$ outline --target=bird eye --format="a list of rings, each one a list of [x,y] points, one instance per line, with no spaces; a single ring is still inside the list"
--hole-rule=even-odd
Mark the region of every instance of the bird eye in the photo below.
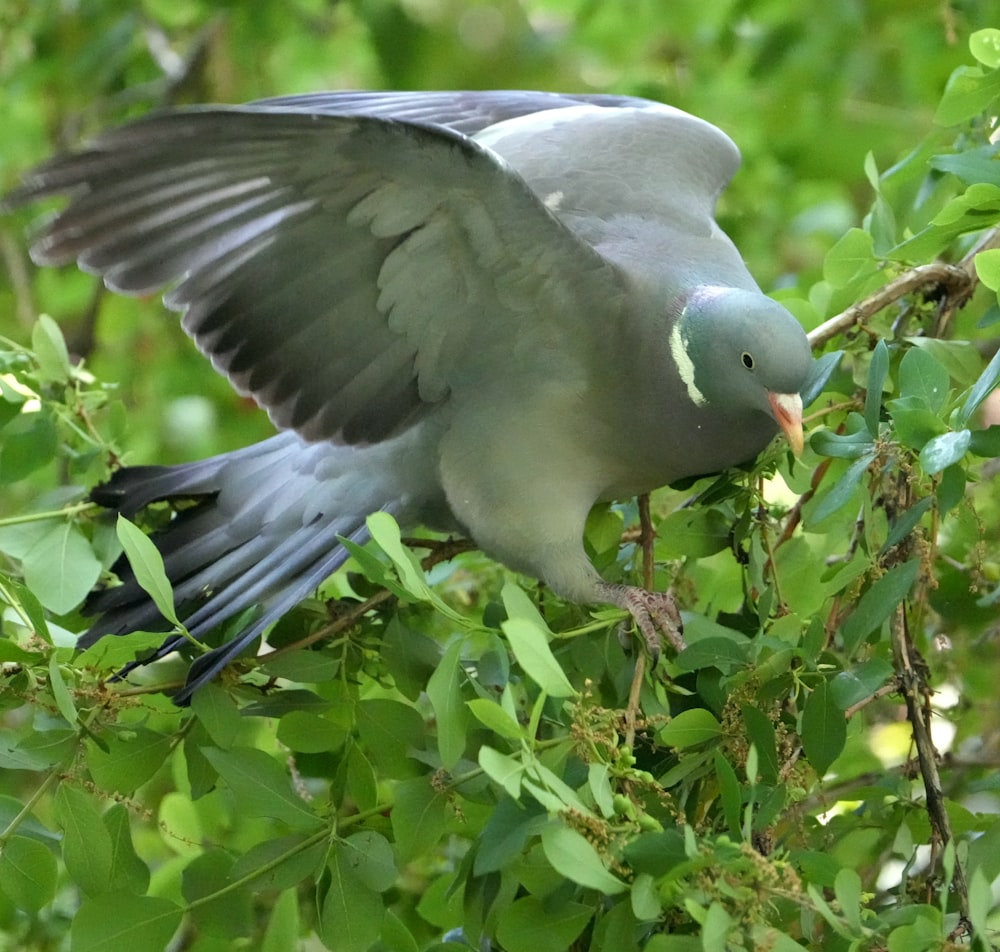
[[[740,358],[744,367],[749,370],[754,370],[755,362],[753,356],[749,352],[743,351]]]

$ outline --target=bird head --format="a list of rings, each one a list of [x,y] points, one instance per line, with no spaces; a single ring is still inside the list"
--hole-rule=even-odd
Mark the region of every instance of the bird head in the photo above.
[[[760,413],[771,417],[786,437],[797,456],[803,447],[801,390],[806,381],[812,359],[807,337],[799,323],[784,307],[758,291],[727,287],[699,286],[685,296],[671,331],[670,349],[692,402],[749,425]]]

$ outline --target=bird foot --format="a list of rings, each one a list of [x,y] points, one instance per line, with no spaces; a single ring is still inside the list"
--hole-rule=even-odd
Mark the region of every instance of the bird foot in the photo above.
[[[635,586],[604,584],[600,595],[609,602],[629,612],[647,644],[654,666],[657,662],[662,648],[664,636],[678,652],[687,647],[683,637],[683,623],[672,592],[654,592]]]

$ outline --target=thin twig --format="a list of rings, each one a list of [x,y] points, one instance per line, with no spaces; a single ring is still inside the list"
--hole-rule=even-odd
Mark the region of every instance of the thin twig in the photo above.
[[[937,755],[930,733],[929,714],[924,705],[927,689],[923,672],[924,664],[915,651],[908,629],[904,604],[900,605],[890,618],[891,639],[901,691],[906,703],[908,720],[911,726],[921,776],[924,784],[928,816],[931,823],[931,844],[935,853],[939,854],[953,838],[937,763]],[[952,885],[958,897],[961,921],[969,922],[968,888],[962,864],[955,862]]]
[[[923,288],[934,286],[944,287],[950,296],[965,302],[975,285],[974,278],[961,266],[937,262],[912,268],[859,302],[810,331],[807,336],[810,344],[814,349],[856,326],[863,325],[871,317],[896,301]]]
[[[869,318],[897,300],[924,288],[936,286],[944,290],[946,299],[942,304],[934,336],[941,336],[952,314],[969,300],[980,282],[975,267],[975,258],[981,252],[1000,246],[1000,226],[987,231],[967,254],[956,264],[936,262],[911,268],[869,296],[813,329],[807,336],[812,347],[817,348],[855,326],[863,325]]]
[[[655,536],[651,519],[649,493],[638,496],[637,500],[640,520],[640,532],[639,539],[642,555],[643,585],[648,591],[652,590],[654,579],[654,553],[653,549]],[[636,656],[636,663],[625,713],[625,744],[631,749],[634,745],[637,715],[640,707],[641,690],[645,675],[646,655],[644,651],[637,651]]]

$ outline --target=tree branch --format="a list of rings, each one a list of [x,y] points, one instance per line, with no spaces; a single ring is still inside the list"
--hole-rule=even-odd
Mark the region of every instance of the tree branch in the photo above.
[[[934,336],[940,336],[952,314],[969,300],[979,283],[974,260],[980,252],[1000,246],[1000,226],[987,231],[966,255],[956,264],[936,262],[911,268],[866,298],[826,321],[808,333],[809,344],[814,348],[818,348],[833,338],[857,326],[863,325],[874,315],[896,301],[925,288],[939,288],[945,295]]]

